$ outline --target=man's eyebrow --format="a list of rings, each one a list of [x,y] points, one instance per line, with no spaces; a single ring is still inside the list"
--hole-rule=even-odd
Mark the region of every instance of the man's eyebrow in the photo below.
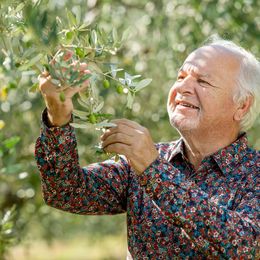
[[[199,74],[193,71],[192,72],[198,77],[209,78],[213,79],[212,78],[210,75],[211,74]],[[178,74],[182,72],[185,72],[185,69],[184,71],[182,66],[178,71]]]
[[[208,78],[213,80],[212,76],[211,75],[206,73],[204,74],[197,73],[193,71],[191,72],[193,73],[197,76],[195,77],[202,78]],[[178,74],[182,72],[186,72],[185,71],[182,66],[178,71]]]
[[[204,78],[208,78],[212,79],[211,75],[209,74],[197,74],[198,77]]]
[[[197,78],[207,78],[214,81],[214,80],[210,74],[199,74],[195,72],[194,71],[193,69],[192,72],[193,73],[195,74]],[[184,71],[182,66],[178,71],[178,74],[182,72],[186,73],[185,72],[185,69]],[[208,82],[208,84],[215,88],[220,88],[214,84],[214,86],[212,83]]]

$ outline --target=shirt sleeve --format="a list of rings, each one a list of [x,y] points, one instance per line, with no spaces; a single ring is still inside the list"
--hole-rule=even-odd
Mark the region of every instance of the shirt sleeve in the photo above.
[[[79,214],[114,214],[126,212],[126,196],[127,192],[129,167],[125,159],[121,155],[118,163],[113,160],[108,160],[101,163],[90,164],[89,166],[81,168],[79,164],[77,148],[77,143],[74,130],[69,124],[62,127],[55,127],[49,128],[43,122],[40,135],[36,142],[35,151],[35,157],[40,173],[42,185],[42,190],[44,199],[47,204],[53,207],[66,211]]]
[[[177,169],[173,165],[163,158],[157,158],[139,177],[140,184],[145,187],[147,193],[154,202],[156,206],[167,219],[172,224],[182,228],[191,240],[200,251],[207,256],[213,257],[229,258],[233,259],[239,257],[243,259],[255,258],[257,253],[256,251],[259,240],[259,186],[242,197],[238,206],[234,212],[224,207],[210,201],[208,194],[201,190],[194,181],[188,179]]]

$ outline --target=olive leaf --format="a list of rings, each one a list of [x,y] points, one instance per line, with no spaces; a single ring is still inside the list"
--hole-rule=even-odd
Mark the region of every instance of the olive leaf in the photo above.
[[[89,113],[84,111],[74,109],[72,113],[74,114],[72,115],[74,115],[81,118],[82,119],[86,119],[88,117]]]
[[[104,105],[104,101],[102,101],[98,106],[93,109],[93,112],[96,113],[100,111],[102,109]]]
[[[91,44],[94,48],[95,47],[97,46],[97,32],[94,30],[92,30],[91,33],[91,38],[90,36]]]
[[[132,109],[135,96],[135,92],[129,91],[127,95],[127,106],[126,104],[127,108]]]
[[[89,124],[87,123],[70,123],[71,126],[75,128],[89,128]]]
[[[134,85],[135,87],[135,91],[137,92],[141,90],[147,86],[152,82],[152,79],[148,78],[146,79],[144,79]]]
[[[99,123],[95,124],[95,127],[99,129],[106,128],[110,128],[118,126],[117,125],[113,123],[109,122],[107,121],[109,120],[105,120]]]

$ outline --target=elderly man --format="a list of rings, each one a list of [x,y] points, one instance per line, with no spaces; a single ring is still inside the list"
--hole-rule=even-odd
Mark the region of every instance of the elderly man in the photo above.
[[[109,160],[82,168],[79,166],[76,140],[73,128],[69,124],[72,108],[71,97],[81,89],[67,89],[65,103],[60,102],[59,97],[50,82],[48,75],[41,75],[40,86],[47,108],[43,114],[43,128],[36,144],[36,158],[41,175],[44,198],[47,204],[59,209],[80,214],[108,214],[127,213],[128,245],[129,251],[133,259],[156,259],[191,258],[195,259],[216,258],[256,258],[259,238],[259,186],[260,152],[248,147],[245,131],[251,127],[259,112],[260,64],[253,55],[231,42],[218,39],[196,50],[189,55],[180,69],[176,80],[169,93],[167,106],[171,125],[177,129],[181,136],[179,140],[167,143],[154,144],[148,130],[137,123],[124,119],[114,120],[116,127],[108,129],[101,137],[103,147],[106,151],[121,154],[119,162]]]

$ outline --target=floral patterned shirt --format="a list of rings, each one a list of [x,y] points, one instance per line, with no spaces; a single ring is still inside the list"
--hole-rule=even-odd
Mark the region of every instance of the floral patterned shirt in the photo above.
[[[43,194],[45,201],[49,205],[62,210],[80,214],[108,214],[127,213],[128,245],[129,251],[133,259],[255,259],[259,259],[259,233],[260,229],[259,218],[259,186],[260,152],[248,147],[246,135],[242,135],[232,144],[205,158],[196,172],[193,167],[184,156],[182,139],[174,142],[156,144],[160,155],[140,176],[136,175],[122,155],[117,163],[112,159],[99,163],[91,164],[83,168],[79,165],[76,140],[74,129],[68,125],[58,128],[48,128],[44,123],[40,135],[37,140],[35,153],[37,162],[41,175]]]

